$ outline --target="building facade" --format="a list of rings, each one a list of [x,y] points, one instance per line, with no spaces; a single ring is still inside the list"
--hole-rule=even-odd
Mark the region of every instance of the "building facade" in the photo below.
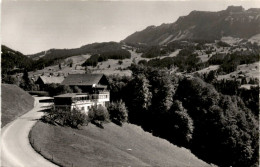
[[[72,93],[64,94],[57,96],[54,97],[54,103],[55,109],[67,109],[69,108],[70,110],[77,109],[87,114],[89,112],[90,108],[96,105],[98,106],[99,105],[106,107],[108,104],[110,99],[110,95],[109,91],[100,91],[94,94],[78,93]]]
[[[60,84],[70,86],[72,87],[75,86],[79,87],[82,91],[82,93],[70,93],[59,95],[54,97],[54,104],[55,108],[60,109],[62,109],[69,108],[70,110],[77,109],[87,114],[91,107],[100,105],[106,107],[108,104],[110,100],[110,93],[107,89],[108,82],[106,77],[102,74],[72,74],[65,78],[64,81]]]

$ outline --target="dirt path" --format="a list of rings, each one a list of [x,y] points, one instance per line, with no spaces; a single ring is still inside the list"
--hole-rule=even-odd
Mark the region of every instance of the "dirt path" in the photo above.
[[[29,142],[28,135],[31,129],[36,122],[38,118],[40,118],[43,114],[43,112],[38,112],[48,106],[48,103],[39,103],[39,99],[44,99],[44,97],[35,97],[36,104],[34,108],[25,114],[3,127],[1,131],[1,166],[4,167],[53,167],[57,166],[45,159],[34,150],[31,146]]]

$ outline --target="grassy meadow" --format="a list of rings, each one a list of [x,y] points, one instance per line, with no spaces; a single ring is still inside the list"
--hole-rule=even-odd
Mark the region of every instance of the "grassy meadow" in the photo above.
[[[211,166],[196,157],[187,149],[178,147],[161,138],[155,137],[149,133],[144,131],[138,126],[131,124],[125,124],[121,127],[111,123],[105,124],[103,129],[99,128],[92,124],[90,124],[80,130],[67,127],[54,126],[41,122],[37,122],[31,132],[31,136],[30,141],[36,151],[40,152],[43,156],[61,166],[71,167],[88,166],[88,167],[95,166],[162,166],[167,167],[180,166],[184,167],[185,166]]]

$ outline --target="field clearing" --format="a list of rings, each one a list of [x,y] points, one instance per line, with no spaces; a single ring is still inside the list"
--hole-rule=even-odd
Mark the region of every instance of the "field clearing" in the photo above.
[[[258,35],[255,35],[248,40],[252,43],[256,42],[259,46],[260,44],[260,34],[256,34]]]
[[[231,73],[224,75],[220,75],[218,76],[218,80],[230,78],[232,78],[232,76],[234,76],[238,77],[240,75],[244,75],[242,76],[247,77],[257,78],[259,79],[260,72],[259,69],[259,64],[260,62],[256,62],[251,64],[245,65],[247,64],[239,65],[237,68],[237,70]]]
[[[169,54],[169,56],[164,56],[167,57],[176,57],[181,49],[177,49],[177,50]],[[162,57],[159,59],[163,58],[165,57]]]
[[[53,159],[54,162],[62,166],[68,167],[75,166],[73,167],[86,166],[90,167],[99,166],[162,166],[166,167],[181,166],[191,166],[198,167],[211,166],[196,157],[188,150],[184,148],[180,148],[163,139],[153,136],[149,133],[145,132],[138,126],[130,124],[125,124],[121,127],[111,123],[104,125],[104,129],[99,128],[91,124],[85,127],[81,130],[73,129],[66,127],[55,126],[47,124],[38,121],[31,132],[31,142],[33,139],[33,147],[37,150],[44,156],[49,159]]]
[[[196,73],[196,72],[202,74],[203,73],[207,73],[213,70],[214,71],[216,71],[219,67],[219,65],[212,65],[208,67],[198,71],[194,72],[192,73]]]
[[[211,55],[203,54],[198,56],[201,60],[202,62],[206,62],[210,59]]]
[[[225,36],[227,37],[222,37],[221,40],[222,41],[230,45],[238,44],[242,39],[238,38],[236,38],[229,36]]]
[[[30,110],[34,107],[34,98],[26,92],[17,86],[16,85],[6,84],[2,84],[1,87],[1,123],[1,127],[5,126],[7,124]]]

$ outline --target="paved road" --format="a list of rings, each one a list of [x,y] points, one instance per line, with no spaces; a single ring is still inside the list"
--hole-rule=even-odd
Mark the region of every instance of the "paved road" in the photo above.
[[[32,148],[29,142],[28,135],[31,129],[36,122],[38,118],[40,118],[43,114],[43,112],[38,112],[46,107],[49,103],[39,103],[39,99],[44,99],[44,97],[35,97],[35,102],[36,100],[35,106],[32,110],[3,127],[1,134],[1,166],[4,167],[55,167],[57,166],[45,159]]]

